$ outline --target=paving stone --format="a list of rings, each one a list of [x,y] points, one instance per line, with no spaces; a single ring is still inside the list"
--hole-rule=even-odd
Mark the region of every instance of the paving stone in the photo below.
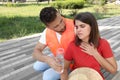
[[[40,80],[42,78],[42,74],[41,74],[38,72],[34,72],[26,76],[25,77],[20,79],[21,80]]]

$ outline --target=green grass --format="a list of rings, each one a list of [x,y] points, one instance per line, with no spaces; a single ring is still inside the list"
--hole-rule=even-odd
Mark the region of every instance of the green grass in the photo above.
[[[39,13],[42,8],[46,6],[51,6],[46,3],[44,4],[15,4],[7,3],[9,4],[0,5],[0,42],[3,41],[14,38],[22,37],[24,36],[31,35],[33,34],[42,32],[44,28],[45,28],[43,23],[40,22],[39,17]],[[62,9],[62,14],[67,17],[72,18],[74,17],[70,15],[74,15],[75,13],[88,11],[93,13],[97,19],[99,19],[111,17],[120,15],[120,5],[108,4],[110,5],[105,5],[105,7],[104,8],[100,6],[96,5],[84,5],[86,6],[82,9],[78,9],[77,11],[73,10],[70,10]]]
[[[82,12],[86,12],[87,11],[93,13],[96,18],[99,19],[107,18],[115,16],[120,16],[120,5],[116,5],[113,3],[109,3],[111,4],[107,4],[103,6],[97,5],[87,5],[87,3],[83,9],[77,9],[77,13]],[[64,10],[61,12],[65,15],[68,15],[73,13],[75,11],[73,10]]]
[[[2,41],[14,38],[21,37],[28,35],[29,35],[42,32],[44,28],[44,27],[43,23],[40,22],[39,17],[39,13],[41,9],[44,6],[39,5],[35,5],[34,4],[30,5],[23,5],[23,6],[21,5],[13,7],[1,6],[0,7],[0,40]]]

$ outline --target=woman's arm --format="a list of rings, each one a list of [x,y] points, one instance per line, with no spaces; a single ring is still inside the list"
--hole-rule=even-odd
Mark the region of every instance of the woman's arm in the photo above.
[[[116,61],[114,57],[107,58],[103,58],[98,52],[95,52],[93,56],[95,57],[95,58],[99,63],[102,67],[108,71],[113,74],[117,71],[117,66]]]
[[[71,62],[72,61],[65,60],[64,58],[64,70],[62,74],[61,75],[61,80],[68,80],[68,74],[69,66]]]

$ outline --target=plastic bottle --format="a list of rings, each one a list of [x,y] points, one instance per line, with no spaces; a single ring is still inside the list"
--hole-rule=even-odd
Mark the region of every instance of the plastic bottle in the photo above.
[[[64,70],[64,49],[63,48],[59,48],[57,49],[56,58],[57,62],[62,66],[62,70],[60,72],[61,74]]]

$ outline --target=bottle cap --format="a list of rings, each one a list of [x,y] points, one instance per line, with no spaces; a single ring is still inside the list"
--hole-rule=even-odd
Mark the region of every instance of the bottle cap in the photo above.
[[[58,54],[63,54],[64,53],[64,49],[62,48],[58,48],[57,51]]]

